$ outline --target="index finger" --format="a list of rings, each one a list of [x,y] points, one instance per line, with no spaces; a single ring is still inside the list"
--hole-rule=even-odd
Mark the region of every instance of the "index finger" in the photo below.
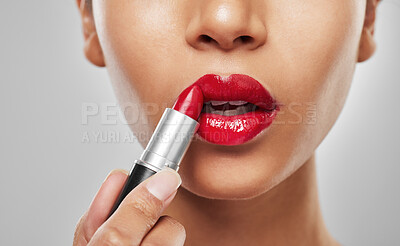
[[[96,245],[97,242],[101,242],[101,244],[120,245],[139,245],[143,238],[147,234],[157,221],[166,207],[167,203],[175,195],[177,188],[181,185],[181,180],[179,174],[170,168],[166,168],[152,176],[133,189],[125,198],[112,216],[97,230],[89,244]]]
[[[128,175],[127,171],[118,169],[112,171],[106,178],[95,196],[89,207],[88,211],[82,216],[77,225],[76,230],[74,236],[74,241],[73,245],[86,245],[91,238],[95,232],[104,222],[107,218],[107,216],[117,198],[118,194],[121,190]]]

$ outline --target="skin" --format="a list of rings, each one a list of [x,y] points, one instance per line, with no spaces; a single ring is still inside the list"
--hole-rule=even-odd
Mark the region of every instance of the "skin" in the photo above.
[[[343,107],[350,87],[356,64],[370,58],[375,51],[374,32],[375,16],[378,0],[312,0],[306,1],[274,0],[218,1],[214,0],[194,1],[157,1],[137,0],[133,1],[95,0],[90,4],[86,1],[77,0],[81,15],[85,44],[84,52],[89,61],[98,66],[107,68],[113,87],[126,118],[141,144],[145,147],[165,107],[171,107],[176,97],[186,88],[204,74],[213,73],[225,76],[235,73],[247,74],[258,80],[274,97],[281,105],[281,110],[272,126],[249,142],[238,146],[220,146],[211,144],[197,138],[193,141],[181,165],[179,172],[182,179],[182,185],[175,197],[162,210],[174,224],[184,225],[185,231],[165,224],[149,225],[161,235],[162,245],[168,245],[166,238],[176,234],[175,240],[186,233],[186,245],[258,245],[262,243],[270,245],[339,245],[326,229],[319,207],[315,173],[314,152],[334,124]],[[79,222],[75,238],[85,237],[88,241],[105,219],[104,214],[88,236],[81,231],[88,219],[87,212]],[[120,189],[126,175],[118,174],[114,181],[103,185]],[[116,197],[110,193],[102,202],[111,205]],[[181,245],[176,240],[170,245]],[[114,224],[122,223],[115,219]]]

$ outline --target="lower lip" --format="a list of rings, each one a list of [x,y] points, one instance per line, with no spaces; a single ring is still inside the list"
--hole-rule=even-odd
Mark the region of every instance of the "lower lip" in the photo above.
[[[200,125],[197,134],[205,140],[211,143],[222,145],[237,145],[245,143],[249,141],[258,135],[264,130],[269,127],[275,118],[278,110],[278,108],[272,111],[258,110],[239,115],[229,116],[225,116],[217,114],[207,113],[201,113],[199,120]]]

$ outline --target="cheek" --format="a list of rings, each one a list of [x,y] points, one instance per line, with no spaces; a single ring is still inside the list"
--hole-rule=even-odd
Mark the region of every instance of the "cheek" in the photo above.
[[[272,64],[274,73],[273,80],[278,82],[274,83],[274,91],[278,96],[278,101],[285,104],[281,120],[285,122],[293,121],[298,113],[303,119],[307,119],[307,115],[311,108],[317,116],[315,124],[307,125],[302,124],[291,126],[284,125],[287,131],[292,131],[293,136],[300,136],[297,140],[303,144],[293,143],[302,148],[315,148],[327,133],[337,118],[344,104],[352,79],[357,58],[358,45],[363,23],[364,1],[352,0],[312,0],[308,1],[289,1],[285,7],[280,7],[281,2],[271,6],[271,13],[279,13],[272,15],[270,22],[270,42],[271,56],[276,59]],[[310,153],[303,150],[297,151],[301,153]],[[309,144],[304,144],[305,139]]]
[[[173,102],[170,95],[177,95],[178,88],[173,87],[171,82],[166,80],[169,74],[179,74],[179,68],[174,61],[183,58],[183,54],[177,53],[181,44],[176,34],[178,27],[176,18],[171,1],[148,1],[142,0],[129,1],[106,0],[94,2],[94,16],[98,34],[105,58],[109,75],[116,95],[121,105],[129,105],[138,110],[125,110],[125,116],[137,137],[140,133],[142,137],[138,137],[139,141],[143,144],[147,142],[156,123],[167,106],[171,106]],[[138,119],[134,122],[129,122],[129,119]],[[139,117],[135,114],[140,111]]]
[[[357,57],[357,49],[363,21],[363,13],[364,9],[358,0],[310,0],[305,3],[301,1],[295,1],[298,3],[286,4],[291,7],[280,8],[277,4],[271,11],[278,13],[270,20],[270,44],[273,51],[272,56],[276,58],[274,71],[280,71],[285,73],[275,74],[277,80],[283,82],[278,85],[284,102],[304,102],[305,99],[318,103],[317,107],[325,107],[329,105],[341,104],[346,96],[348,87],[351,81]]]
[[[279,119],[282,123],[272,138],[284,148],[277,152],[289,158],[277,158],[281,164],[286,166],[284,175],[288,175],[304,163],[311,155],[332,127],[343,107],[352,79],[357,58],[358,45],[363,23],[364,1],[352,0],[312,0],[308,1],[297,1],[284,7],[274,6],[272,12],[280,12],[272,17],[270,24],[270,34],[271,56],[275,58],[273,69],[274,92],[278,95],[277,100],[285,104]],[[287,16],[283,20],[281,16]]]
[[[172,28],[173,17],[171,16],[168,4],[164,4],[158,1],[124,1],[107,0],[98,2],[98,5],[94,6],[96,23],[100,40],[109,70],[112,75],[118,73],[118,78],[112,81],[120,81],[119,77],[122,76],[139,91],[144,95],[138,95],[144,97],[152,93],[157,93],[163,89],[157,89],[164,84],[155,82],[151,83],[145,83],[151,79],[159,80],[161,74],[165,74],[168,69],[165,65],[165,61],[172,54],[176,44],[172,37],[174,32]]]

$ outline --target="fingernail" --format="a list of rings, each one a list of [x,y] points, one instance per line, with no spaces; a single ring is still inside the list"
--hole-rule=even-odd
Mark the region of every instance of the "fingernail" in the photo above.
[[[146,187],[151,194],[152,194],[160,200],[164,201],[165,200],[172,194],[177,190],[181,183],[181,179],[178,173],[171,169],[167,168],[159,172],[150,178],[149,182],[146,185]]]

